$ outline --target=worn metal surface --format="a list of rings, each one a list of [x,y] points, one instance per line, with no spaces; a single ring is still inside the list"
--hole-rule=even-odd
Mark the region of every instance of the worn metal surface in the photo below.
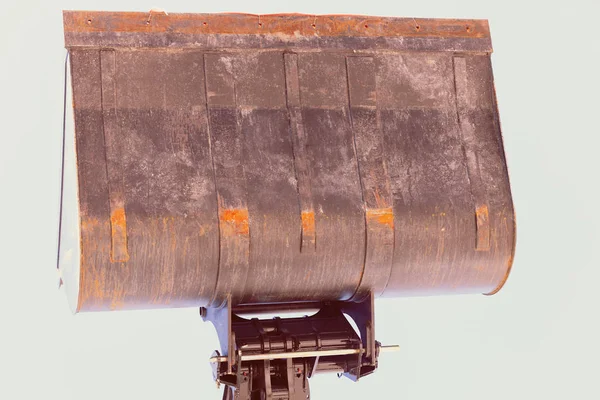
[[[80,259],[75,261],[80,286],[70,300],[78,311],[141,308],[221,305],[230,294],[235,303],[362,299],[372,291],[378,296],[431,295],[453,293],[493,293],[501,287],[511,267],[515,240],[514,216],[493,85],[487,22],[478,20],[431,20],[346,16],[64,12],[66,44],[70,52],[74,112],[79,214]]]
[[[308,48],[358,50],[414,50],[488,52],[492,50],[487,20],[468,20],[397,18],[349,15],[314,15],[292,14],[256,15],[235,13],[223,14],[169,14],[161,13],[68,11],[64,13],[65,40],[67,47],[121,47],[125,48],[156,47],[206,49],[240,49],[252,47],[260,49],[304,49]]]

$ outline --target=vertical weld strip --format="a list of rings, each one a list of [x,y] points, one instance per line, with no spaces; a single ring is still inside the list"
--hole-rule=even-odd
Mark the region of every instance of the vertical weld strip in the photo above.
[[[204,59],[206,94],[208,123],[212,145],[212,156],[217,200],[219,227],[219,263],[214,293],[209,304],[213,307],[220,307],[228,296],[232,296],[237,302],[244,294],[249,267],[250,241],[249,216],[243,163],[245,158],[244,150],[245,146],[240,123],[240,112],[237,105],[235,86],[234,61],[231,55],[215,54],[205,54]],[[216,58],[209,62],[209,57]]]
[[[390,230],[391,230],[389,239],[391,248],[389,252],[389,270],[386,277],[384,286],[381,292],[381,296],[384,294],[390,282],[392,273],[396,246],[395,242],[396,236],[394,205],[394,197],[392,191],[392,185],[391,178],[388,172],[388,168],[386,164],[386,152],[384,135],[383,130],[381,127],[381,112],[376,108],[376,126],[380,133],[380,142],[382,146],[381,157],[382,155],[382,163],[384,171],[384,175],[386,183],[385,187],[388,191],[389,197],[389,212],[384,219],[388,221]]]
[[[291,53],[284,53],[285,80],[286,82],[286,96],[290,127],[290,131],[294,161],[294,168],[296,180],[300,213],[301,247],[300,252],[312,252],[316,251],[316,229],[314,207],[312,198],[311,177],[310,166],[307,158],[306,149],[306,137],[302,119],[297,54]]]
[[[127,262],[129,259],[127,239],[127,232],[125,206],[123,177],[121,161],[121,147],[119,141],[119,131],[117,117],[117,97],[115,77],[116,73],[116,56],[114,50],[102,50],[100,54],[101,70],[101,95],[103,126],[105,145],[105,156],[108,182],[111,234],[111,251],[110,258],[111,262]]]
[[[395,233],[394,228],[394,214],[392,205],[391,184],[385,165],[383,149],[383,133],[380,128],[376,102],[376,69],[373,57],[363,57],[348,56],[346,60],[349,104],[354,144],[365,212],[365,257],[362,277],[354,297],[362,296],[371,292],[377,295],[381,295],[388,283],[392,272]]]
[[[365,199],[365,194],[359,159],[357,150],[356,137],[356,130],[354,126],[352,104],[352,92],[351,90],[348,57],[345,57],[345,61],[347,92],[350,125],[352,130],[352,143],[357,166],[357,170],[361,191],[363,206],[365,213],[364,225],[365,229],[364,244],[364,254],[362,270],[357,286],[350,300],[355,300],[360,295],[360,291],[364,284],[364,280],[367,263],[368,246],[369,242],[368,237],[369,235]]]
[[[219,213],[219,199],[217,181],[213,151],[209,113],[208,102],[207,76],[205,55],[203,53],[202,58],[202,67],[204,76],[205,112],[205,121],[207,129],[208,146],[208,150],[212,168],[214,189],[217,208],[217,213]],[[219,279],[221,258],[221,225],[220,220],[217,223],[217,246],[218,250],[217,259],[217,270],[212,294],[210,298],[211,299],[209,304],[213,302],[216,296],[218,283]]]
[[[467,114],[468,108],[467,96],[468,96],[467,86],[468,84],[466,62],[465,57],[453,57],[453,63],[456,107],[458,125],[462,139],[463,147],[463,151],[466,161],[468,178],[470,183],[471,196],[473,200],[475,210],[474,215],[476,231],[476,237],[475,250],[480,251],[490,251],[490,228],[487,195],[480,176],[479,163],[476,151],[476,136],[472,125]]]
[[[250,233],[248,204],[244,163],[247,158],[246,145],[246,139],[241,129],[242,114],[239,106],[238,97],[238,93],[236,85],[236,60],[232,61],[232,72],[234,103],[233,107],[236,111],[236,122],[235,127],[237,136],[241,141],[241,146],[239,162],[241,171],[241,175],[238,180],[239,190],[239,201],[242,206],[237,212],[234,226],[238,248],[236,249],[241,257],[240,265],[243,269],[235,285],[236,291],[242,295],[245,294],[247,279],[250,267],[250,260],[251,238]],[[227,294],[232,295],[234,291],[230,290]]]

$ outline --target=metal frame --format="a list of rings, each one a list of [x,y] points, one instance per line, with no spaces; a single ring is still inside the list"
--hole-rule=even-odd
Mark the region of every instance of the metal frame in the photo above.
[[[361,303],[336,301],[315,303],[250,305],[233,307],[230,295],[222,308],[201,308],[200,313],[204,321],[210,321],[217,331],[222,351],[216,351],[210,359],[217,385],[225,384],[223,399],[238,399],[242,400],[273,399],[305,400],[310,394],[308,379],[318,372],[335,372],[356,381],[376,370],[380,350],[395,350],[398,346],[382,346],[375,340],[374,321],[374,297],[372,293]],[[265,312],[276,314],[309,307],[320,309],[315,315],[301,317],[285,318],[276,317],[272,319],[244,318],[243,315]],[[358,333],[349,323],[344,314],[352,318],[357,325]]]

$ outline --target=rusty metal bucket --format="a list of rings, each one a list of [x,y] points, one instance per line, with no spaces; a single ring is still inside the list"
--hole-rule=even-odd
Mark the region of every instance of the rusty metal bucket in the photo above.
[[[462,293],[496,293],[506,280],[514,254],[515,222],[490,64],[491,43],[486,20],[443,20],[349,16],[64,12],[65,43],[70,55],[74,130],[67,133],[59,268],[74,311],[200,306],[218,307],[228,299],[235,305],[307,301],[359,301],[370,296],[402,296]]]

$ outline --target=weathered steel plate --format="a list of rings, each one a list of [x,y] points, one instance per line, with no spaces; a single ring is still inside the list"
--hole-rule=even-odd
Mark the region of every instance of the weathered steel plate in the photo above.
[[[496,103],[490,62],[491,44],[486,20],[442,20],[351,16],[64,12],[66,46],[70,51],[73,100],[76,175],[67,181],[79,189],[69,191],[72,199],[60,237],[78,236],[77,257],[60,257],[66,279],[71,304],[76,311],[218,305],[231,293],[235,303],[362,299],[370,290],[379,296],[433,295],[455,293],[493,293],[501,287],[512,265],[515,239],[514,215]]]

